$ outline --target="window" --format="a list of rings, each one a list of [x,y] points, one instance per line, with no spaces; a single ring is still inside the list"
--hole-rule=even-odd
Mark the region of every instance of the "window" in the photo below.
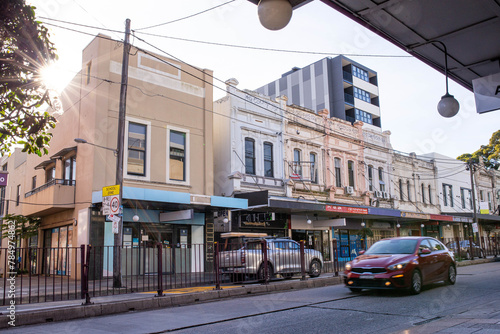
[[[480,190],[480,200],[481,202],[484,201],[484,191],[482,190]]]
[[[369,165],[368,168],[368,179],[369,187],[369,191],[373,191],[373,166]]]
[[[407,180],[407,197],[408,201],[411,201],[411,187],[410,182],[411,181]]]
[[[6,187],[0,187],[0,216],[2,216],[8,213],[8,201],[6,201]],[[2,167],[2,171],[7,171],[7,164],[4,164]],[[1,244],[1,239],[0,242]]]
[[[16,201],[16,206],[19,206],[20,202],[21,186],[22,185],[17,185]]]
[[[253,139],[249,138],[245,138],[245,173],[248,174],[255,175],[256,170],[255,165],[255,142]]]
[[[186,181],[186,133],[181,132],[177,131],[171,130],[169,140],[169,179],[179,181]]]
[[[318,183],[317,174],[316,158],[316,154],[314,153],[310,153],[310,179],[312,183]]]
[[[294,152],[294,158],[293,165],[294,173],[302,177],[301,158],[301,151],[298,149],[294,149],[293,154]]]
[[[146,149],[147,139],[146,137],[147,125],[129,122],[128,133],[128,147],[127,170],[127,174],[133,175],[146,176]]]
[[[371,103],[371,98],[369,93],[363,90],[356,87],[354,87],[354,97],[369,103]]]
[[[372,115],[371,114],[361,110],[357,109],[355,109],[355,119],[363,122],[367,124],[373,124],[372,117]]]
[[[32,178],[32,190],[36,188],[36,178],[38,177],[34,176]]]
[[[342,187],[341,170],[341,160],[338,158],[334,158],[335,171],[335,175],[336,187]]]
[[[429,200],[429,204],[433,204],[432,198],[431,185],[429,185],[428,188],[428,194]]]
[[[460,188],[461,196],[461,200],[462,208],[465,209],[467,208],[467,203],[469,203],[469,208],[472,208],[472,197],[471,190],[469,189],[464,188]]]
[[[86,74],[87,75],[86,82],[87,86],[90,82],[91,78],[91,68],[92,62],[88,62],[90,63],[87,63]]]
[[[45,173],[46,179],[46,183],[47,183],[55,179],[55,167],[51,167],[51,168],[46,169]]]
[[[489,191],[487,194],[488,201],[488,205],[490,212],[492,209],[492,199],[491,194]]]
[[[422,182],[421,187],[421,191],[422,203],[424,204],[426,203],[425,192],[425,186]]]
[[[349,186],[353,187],[355,186],[354,181],[355,180],[354,175],[354,162],[352,161],[348,161],[348,174]]]
[[[404,200],[403,182],[402,179],[399,179],[399,190],[400,200]]]
[[[383,174],[383,168],[381,167],[378,168],[379,183],[380,191],[384,192],[385,190],[385,184]]]
[[[274,171],[273,164],[274,166],[273,157],[273,146],[270,142],[265,142],[264,145],[264,175],[267,177],[274,177]]]
[[[63,177],[64,181],[64,184],[69,185],[75,185],[76,177],[76,155],[64,160],[64,173]]]
[[[447,184],[443,184],[443,198],[444,206],[448,206],[452,207],[454,206],[453,201],[453,195],[452,186]]]
[[[354,76],[363,80],[369,82],[369,79],[368,72],[354,65],[352,65],[352,71]]]

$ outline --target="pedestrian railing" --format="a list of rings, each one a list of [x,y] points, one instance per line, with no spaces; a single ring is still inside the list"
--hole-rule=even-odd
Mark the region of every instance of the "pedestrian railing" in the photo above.
[[[258,284],[268,284],[275,279],[306,278],[317,274],[320,268],[322,275],[340,276],[346,264],[359,254],[359,251],[369,248],[374,241],[357,240],[354,242],[332,239],[330,258],[318,267],[311,257],[312,251],[306,248],[304,242],[279,242],[270,247],[266,238],[247,241],[236,241],[211,244],[185,244],[175,247],[159,244],[148,247],[125,247],[81,245],[80,247],[26,248],[0,248],[0,262],[3,266],[0,282],[1,305],[34,303],[81,299],[88,304],[94,297],[141,292],[152,292],[160,296],[171,289],[204,286],[212,286],[216,289],[220,289],[226,284],[244,282]],[[454,253],[457,261],[486,257],[499,256],[499,241],[496,236],[477,240],[470,238],[454,238],[440,240]],[[112,268],[118,262],[118,267]]]

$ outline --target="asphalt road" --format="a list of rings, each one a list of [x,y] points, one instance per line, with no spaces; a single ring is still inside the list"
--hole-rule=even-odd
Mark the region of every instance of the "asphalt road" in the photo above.
[[[486,317],[494,308],[499,314],[500,286],[500,261],[464,267],[459,267],[456,285],[435,284],[424,288],[421,294],[415,296],[400,292],[372,291],[354,294],[341,285],[238,298],[165,309],[91,318],[66,322],[11,328],[8,333],[139,333],[288,333],[402,333],[419,325],[459,318],[465,314]],[[491,328],[497,334],[497,327]],[[497,326],[500,334],[500,325]]]

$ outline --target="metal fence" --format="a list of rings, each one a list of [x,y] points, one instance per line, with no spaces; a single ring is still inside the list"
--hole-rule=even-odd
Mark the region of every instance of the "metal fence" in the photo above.
[[[167,247],[161,244],[150,247],[120,247],[109,246],[95,247],[88,245],[77,247],[39,248],[0,248],[0,262],[3,266],[0,288],[1,304],[6,305],[13,302],[19,304],[82,299],[88,304],[93,297],[140,292],[153,292],[160,295],[171,289],[201,286],[212,286],[219,290],[223,284],[238,283],[257,283],[268,284],[276,279],[289,279],[293,277],[304,279],[322,274],[337,276],[344,270],[345,264],[359,254],[360,250],[368,249],[375,240],[361,240],[349,241],[333,239],[331,259],[323,262],[315,250],[306,248],[303,242],[298,243],[291,240],[280,240],[271,245],[265,240],[242,240],[212,244],[190,244],[179,247]],[[490,237],[477,240],[458,238],[440,240],[454,253],[457,260],[466,260],[481,257],[496,257],[499,252],[499,237]],[[121,284],[117,285],[113,276],[113,261],[115,257],[120,260]]]

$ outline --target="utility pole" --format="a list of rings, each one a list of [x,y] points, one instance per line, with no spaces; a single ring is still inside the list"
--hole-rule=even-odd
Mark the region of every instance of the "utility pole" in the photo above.
[[[474,172],[474,165],[472,161],[472,159],[471,158],[468,162],[468,168],[470,172],[471,188],[472,195],[473,209],[473,226],[476,226],[477,229],[479,229],[477,217],[477,210],[475,193]],[[479,237],[479,232],[476,232],[477,240],[478,245],[482,245],[481,244]]]
[[[130,37],[130,19],[126,19],[125,36],[123,47],[122,69],[119,108],[118,136],[117,141],[116,181],[116,184],[119,185],[119,200],[120,206],[123,206],[123,171],[124,149],[125,118],[126,110],[126,103],[128,80],[128,72],[130,45],[129,43]],[[113,269],[113,288],[122,288],[121,263],[121,255],[123,223],[123,212],[120,212],[120,220],[118,223],[118,232],[114,236]]]

